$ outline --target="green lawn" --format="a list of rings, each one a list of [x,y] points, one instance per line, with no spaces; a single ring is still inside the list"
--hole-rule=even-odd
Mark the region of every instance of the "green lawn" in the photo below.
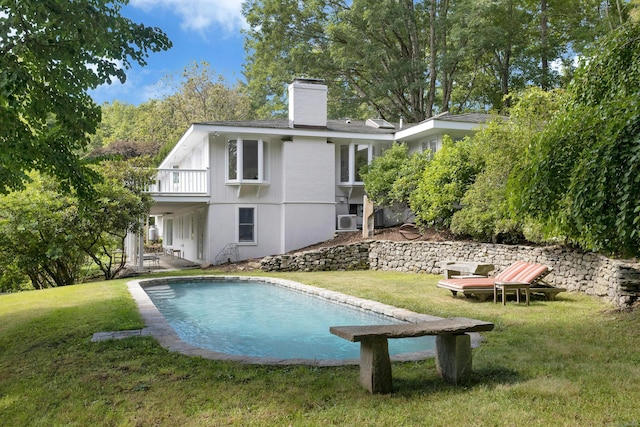
[[[190,426],[247,425],[308,426],[319,425],[444,426],[640,426],[640,314],[636,312],[617,313],[603,303],[581,295],[564,293],[555,302],[534,301],[530,307],[513,303],[504,306],[451,297],[450,292],[435,288],[437,276],[366,271],[356,272],[274,274],[274,275],[438,316],[462,316],[492,321],[497,329],[484,334],[485,340],[474,352],[474,375],[471,383],[457,387],[446,384],[436,376],[434,360],[393,364],[394,394],[372,396],[358,385],[358,366],[332,368],[252,366],[194,358],[167,352],[149,337],[97,343],[89,342],[93,332],[139,328],[143,326],[123,280],[0,296],[0,426],[116,425],[121,426]]]

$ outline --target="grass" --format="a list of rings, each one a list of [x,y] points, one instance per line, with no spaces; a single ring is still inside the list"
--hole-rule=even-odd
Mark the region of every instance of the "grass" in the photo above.
[[[89,342],[93,332],[143,327],[124,280],[104,282],[0,296],[0,425],[59,426],[113,425],[120,426],[322,425],[439,426],[520,426],[640,426],[640,333],[640,313],[615,311],[597,300],[577,294],[561,294],[555,302],[534,301],[531,306],[511,304],[504,306],[451,297],[450,293],[435,287],[438,277],[403,273],[363,271],[359,272],[295,273],[274,275],[440,316],[463,316],[493,321],[497,329],[484,334],[486,340],[474,351],[474,374],[471,383],[457,387],[446,384],[436,376],[434,360],[393,364],[395,393],[388,395],[370,395],[358,385],[358,367],[352,366],[333,368],[253,366],[194,358],[168,352],[149,337],[97,343]]]

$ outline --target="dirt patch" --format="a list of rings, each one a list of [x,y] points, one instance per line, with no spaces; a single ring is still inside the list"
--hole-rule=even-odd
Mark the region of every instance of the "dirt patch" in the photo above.
[[[339,232],[335,234],[334,238],[324,242],[319,243],[294,251],[299,252],[340,245],[351,244],[366,240],[391,241],[445,241],[454,239],[449,233],[428,229],[422,232],[414,227],[401,226],[403,227],[393,227],[380,229],[376,229],[373,237],[364,237],[361,230],[350,232]]]

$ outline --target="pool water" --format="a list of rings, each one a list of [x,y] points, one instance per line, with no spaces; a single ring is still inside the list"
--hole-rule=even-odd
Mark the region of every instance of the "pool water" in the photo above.
[[[290,359],[340,360],[359,358],[359,343],[352,343],[329,333],[329,326],[404,323],[399,320],[360,309],[268,283],[238,280],[165,284],[145,287],[147,293],[155,305],[183,341],[195,346],[222,353],[247,356]],[[436,348],[433,336],[389,341],[389,353],[393,355],[426,351]]]

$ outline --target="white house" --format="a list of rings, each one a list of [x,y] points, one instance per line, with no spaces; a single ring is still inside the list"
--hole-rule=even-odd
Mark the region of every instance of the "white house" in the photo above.
[[[327,120],[327,88],[321,80],[297,79],[289,86],[289,118],[280,120],[194,123],[159,166],[156,183],[151,190],[155,202],[150,213],[162,223],[159,228],[165,250],[177,252],[186,259],[203,264],[212,264],[284,253],[332,238],[336,231],[355,228],[362,213],[364,190],[358,169],[396,142],[406,142],[412,151],[429,149],[435,151],[440,147],[443,135],[448,134],[455,140],[470,134],[489,117],[482,114],[440,115],[415,125],[394,125],[379,119],[363,121],[347,120]]]

